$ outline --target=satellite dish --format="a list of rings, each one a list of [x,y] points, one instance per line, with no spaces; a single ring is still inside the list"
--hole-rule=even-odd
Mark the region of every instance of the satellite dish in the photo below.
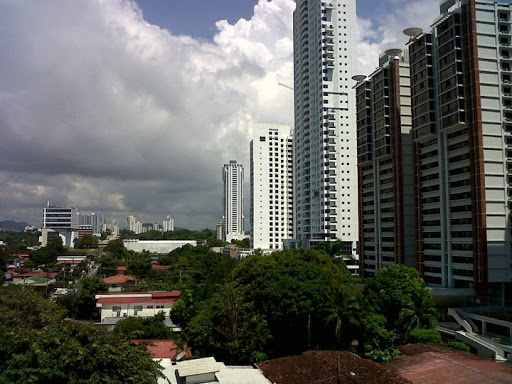
[[[186,352],[187,351],[183,351],[179,353],[176,357],[176,361],[179,361],[185,356]]]
[[[398,56],[402,53],[402,50],[397,48],[389,48],[391,49],[387,49],[385,52],[386,55],[389,56],[393,57]]]
[[[416,27],[411,27],[404,30],[403,31],[404,34],[412,38],[417,36],[423,32],[424,31],[420,28]]]
[[[358,82],[365,80],[368,77],[365,75],[354,75],[353,77],[352,75],[352,80],[354,80]]]

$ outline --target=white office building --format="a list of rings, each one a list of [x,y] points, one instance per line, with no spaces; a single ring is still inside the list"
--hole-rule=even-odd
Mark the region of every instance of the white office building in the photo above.
[[[347,251],[355,251],[358,238],[358,211],[355,102],[352,78],[356,61],[356,0],[297,0],[293,18],[294,48],[294,94],[295,98],[294,165],[296,238],[300,240],[305,240],[314,245],[320,242],[340,239],[347,243]]]
[[[269,124],[261,124],[255,128],[253,139],[250,144],[250,173],[251,205],[250,212],[252,232],[251,239],[251,248],[258,249],[283,249],[283,240],[293,238],[293,159],[292,155],[293,145],[290,127],[285,125]]]
[[[40,241],[44,247],[54,238],[61,237],[63,242],[63,245],[67,247],[74,247],[74,242],[78,237],[78,213],[76,207],[59,207],[53,204],[48,201],[47,205],[43,210],[43,221],[42,234],[40,238]]]
[[[239,164],[235,160],[231,160],[229,164],[224,164],[222,173],[224,189],[223,200],[223,240],[229,242],[233,240],[240,240],[245,238],[244,229],[244,215],[243,211],[244,205],[243,191],[244,173],[243,165]]]

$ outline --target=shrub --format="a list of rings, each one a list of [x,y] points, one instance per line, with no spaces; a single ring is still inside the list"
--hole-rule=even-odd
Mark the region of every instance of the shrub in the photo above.
[[[414,329],[408,334],[407,342],[412,343],[441,343],[441,335],[437,330],[433,329]]]
[[[455,349],[460,350],[466,352],[470,352],[470,347],[466,344],[465,343],[460,341],[451,340],[447,342],[447,345]]]

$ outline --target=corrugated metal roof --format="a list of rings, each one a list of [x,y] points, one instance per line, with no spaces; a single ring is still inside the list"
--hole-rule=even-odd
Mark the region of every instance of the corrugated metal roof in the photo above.
[[[271,384],[271,382],[258,370],[251,367],[246,367],[242,368],[240,367],[234,368],[226,367],[226,368],[216,373],[215,375],[220,384],[238,384],[242,383],[247,384]]]
[[[217,362],[212,356],[204,358],[189,360],[177,363],[177,368],[179,376],[183,378],[188,376],[204,374],[217,372],[225,368],[224,363]]]

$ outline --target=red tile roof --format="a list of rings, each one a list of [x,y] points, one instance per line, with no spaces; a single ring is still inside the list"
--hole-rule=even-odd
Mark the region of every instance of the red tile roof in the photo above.
[[[154,303],[158,304],[173,303],[177,301],[181,294],[181,291],[156,292],[117,292],[101,293],[96,296],[113,296],[111,297],[100,297],[97,302],[99,304],[120,304],[143,303]]]
[[[178,355],[184,350],[187,351],[181,360],[190,358],[193,355],[185,343],[183,350],[172,340],[141,340],[137,339],[131,341],[135,344],[138,345],[142,343],[147,343],[146,350],[151,354],[153,358],[169,358],[175,360]]]
[[[103,281],[107,284],[121,284],[135,281],[135,277],[127,275],[123,275],[120,274],[112,276],[103,279]]]
[[[151,269],[154,270],[170,270],[171,268],[170,266],[162,265],[152,264],[152,265]]]

